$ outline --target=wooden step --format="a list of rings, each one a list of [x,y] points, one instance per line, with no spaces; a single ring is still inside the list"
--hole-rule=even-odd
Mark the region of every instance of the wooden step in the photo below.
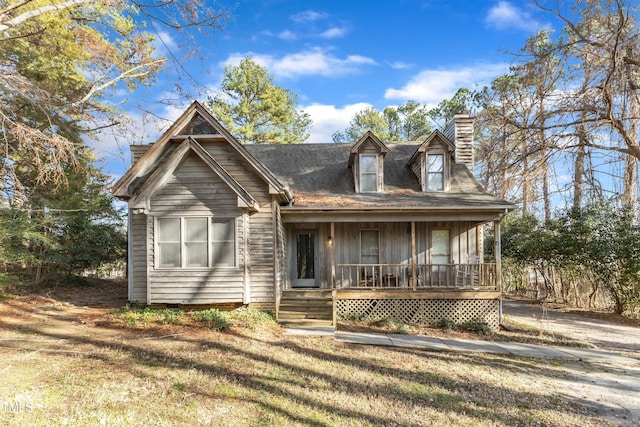
[[[307,307],[311,308],[314,307],[326,307],[330,308],[334,305],[331,300],[295,300],[288,299],[284,300],[280,300],[280,307],[284,306]]]
[[[308,290],[293,290],[289,289],[282,292],[281,298],[294,297],[313,297],[332,298],[332,291]]]
[[[312,319],[279,319],[279,323],[284,327],[332,327],[333,325],[332,320]]]
[[[286,311],[280,310],[278,314],[279,320],[286,319],[308,319],[327,320],[331,320],[333,313],[331,312],[314,312],[292,311]]]

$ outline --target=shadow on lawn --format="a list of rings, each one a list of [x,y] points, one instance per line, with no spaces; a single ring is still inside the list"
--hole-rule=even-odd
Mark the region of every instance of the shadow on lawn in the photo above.
[[[278,414],[290,422],[313,426],[327,426],[354,422],[381,425],[415,424],[417,420],[409,415],[401,420],[389,413],[396,407],[410,406],[415,410],[440,411],[508,425],[527,425],[532,423],[530,411],[558,410],[585,416],[584,405],[602,412],[611,408],[596,403],[577,400],[574,405],[561,408],[542,392],[513,390],[460,374],[431,373],[428,366],[436,361],[469,366],[487,365],[487,369],[496,369],[502,372],[525,372],[552,379],[558,376],[559,368],[509,356],[500,357],[479,354],[469,355],[429,352],[407,349],[387,348],[389,359],[382,360],[371,356],[365,347],[349,344],[330,343],[338,352],[322,350],[323,338],[296,339],[273,337],[273,341],[237,333],[221,333],[227,339],[196,339],[179,336],[165,342],[152,342],[136,338],[113,341],[97,332],[90,336],[48,332],[34,325],[9,326],[17,331],[51,339],[59,339],[90,346],[88,351],[68,355],[85,357],[103,362],[111,369],[127,372],[131,375],[166,380],[162,372],[154,372],[153,368],[160,367],[187,372],[194,369],[210,378],[212,383],[221,381],[242,391],[238,393],[217,393],[203,384],[187,384],[183,392],[213,399],[236,400],[245,404],[249,401],[267,413]],[[352,396],[356,401],[372,403],[384,399],[389,411],[346,406],[339,401],[345,396]],[[414,357],[421,365],[411,368],[397,365],[398,361],[409,356]],[[507,414],[498,410],[500,404],[511,405],[520,409]],[[389,381],[362,380],[363,374],[372,374],[377,378],[381,376]],[[205,360],[212,352],[219,352],[219,358]],[[432,424],[426,419],[422,419],[426,426]],[[114,356],[105,350],[115,351]],[[254,369],[243,372],[249,366]],[[573,381],[584,381],[577,377]]]

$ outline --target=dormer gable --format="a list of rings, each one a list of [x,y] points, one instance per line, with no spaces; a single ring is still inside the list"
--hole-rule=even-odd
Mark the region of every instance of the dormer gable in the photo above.
[[[451,164],[455,150],[455,145],[446,137],[440,131],[436,130],[420,145],[407,164],[419,181],[422,192],[439,192],[448,191],[451,172]]]
[[[351,147],[348,165],[352,168],[355,186],[355,192],[359,193],[374,192],[382,192],[384,188],[384,157],[389,150],[387,146],[371,131],[368,131]]]

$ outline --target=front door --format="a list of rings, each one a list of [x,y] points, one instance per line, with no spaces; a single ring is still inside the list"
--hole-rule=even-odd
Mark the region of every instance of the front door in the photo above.
[[[295,268],[293,282],[293,287],[319,287],[318,272],[318,244],[317,231],[301,230],[295,232]]]

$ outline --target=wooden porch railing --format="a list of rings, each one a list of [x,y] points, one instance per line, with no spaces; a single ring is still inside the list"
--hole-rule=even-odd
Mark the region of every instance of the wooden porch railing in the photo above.
[[[410,264],[337,264],[334,288],[344,288],[365,289],[370,288],[414,290],[439,288],[445,289],[484,290],[497,290],[496,263],[468,263],[466,264],[417,264],[414,272]]]

